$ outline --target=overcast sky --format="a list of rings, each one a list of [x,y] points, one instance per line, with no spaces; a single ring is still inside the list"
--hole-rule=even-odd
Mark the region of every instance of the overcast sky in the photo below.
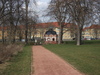
[[[45,11],[47,8],[50,1],[51,0],[37,0],[37,4],[38,14],[40,18],[43,22],[45,22],[49,19],[46,17],[42,17],[42,14],[43,16],[46,12]]]
[[[50,1],[51,0],[37,0],[37,5],[39,10],[43,10],[47,8],[48,4]]]
[[[36,4],[37,4],[35,8],[34,7],[33,0],[31,0],[29,8],[29,10],[34,10],[35,9],[37,13],[38,14],[41,21],[43,22],[47,22],[49,19],[48,17],[44,17],[42,16],[46,13],[45,9],[46,10],[50,1],[51,0],[36,0]]]

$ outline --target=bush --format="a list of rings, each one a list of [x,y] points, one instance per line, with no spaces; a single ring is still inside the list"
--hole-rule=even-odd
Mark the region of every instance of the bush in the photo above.
[[[2,63],[8,61],[10,59],[12,59],[10,58],[18,54],[19,51],[20,53],[23,49],[22,50],[23,46],[24,45],[17,45],[13,44],[15,45],[0,45],[0,63]]]

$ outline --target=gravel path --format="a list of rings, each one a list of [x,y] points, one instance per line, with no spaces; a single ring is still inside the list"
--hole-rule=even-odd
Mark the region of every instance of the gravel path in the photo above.
[[[82,74],[75,69],[69,64],[59,57],[53,53],[41,46],[34,46],[32,47],[33,53],[33,65],[32,65],[34,72],[32,75],[84,75]]]

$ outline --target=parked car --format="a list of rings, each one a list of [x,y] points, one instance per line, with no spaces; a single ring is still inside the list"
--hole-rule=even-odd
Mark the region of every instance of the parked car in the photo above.
[[[91,40],[91,38],[87,38],[87,40]]]

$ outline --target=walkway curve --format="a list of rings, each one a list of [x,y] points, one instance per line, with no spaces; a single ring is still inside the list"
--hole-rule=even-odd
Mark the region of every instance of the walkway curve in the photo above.
[[[75,69],[69,64],[59,57],[53,53],[41,46],[34,46],[32,47],[33,55],[33,65],[32,65],[34,72],[32,75],[84,75],[82,74]]]

